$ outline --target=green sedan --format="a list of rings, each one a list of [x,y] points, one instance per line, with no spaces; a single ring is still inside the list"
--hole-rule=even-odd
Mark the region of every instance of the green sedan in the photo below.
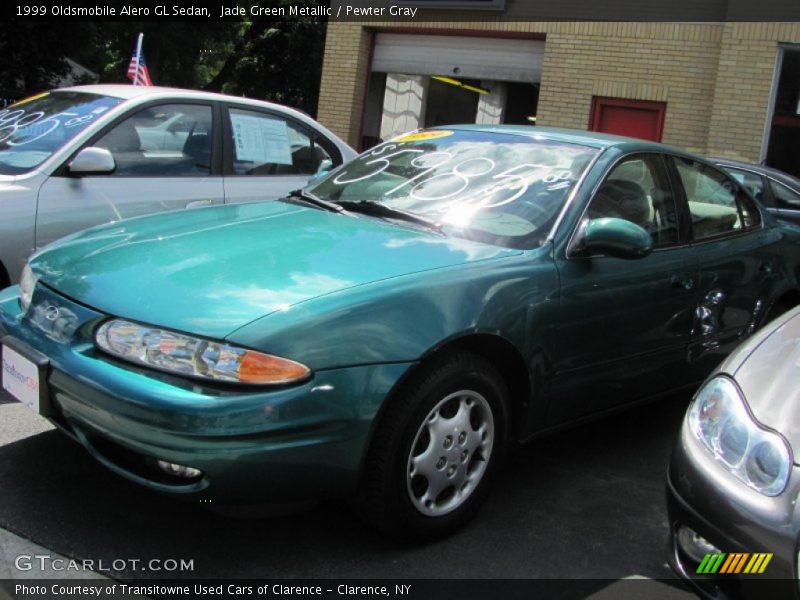
[[[770,319],[800,302],[800,229],[774,221],[735,180],[706,161],[668,146],[600,134],[526,127],[453,126],[409,133],[382,144],[282,200],[158,214],[99,226],[57,241],[31,257],[19,284],[0,292],[3,391],[57,425],[109,469],[148,488],[197,502],[232,505],[348,496],[362,519],[388,535],[428,540],[448,533],[466,522],[483,502],[508,450],[516,443],[629,405],[697,386],[731,349]]]

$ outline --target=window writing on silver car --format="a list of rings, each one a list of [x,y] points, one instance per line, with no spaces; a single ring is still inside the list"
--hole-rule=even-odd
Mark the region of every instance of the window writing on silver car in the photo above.
[[[0,111],[0,174],[12,175],[25,172],[39,165],[79,133],[109,110],[123,101],[119,98],[79,92],[47,92],[21,101]]]

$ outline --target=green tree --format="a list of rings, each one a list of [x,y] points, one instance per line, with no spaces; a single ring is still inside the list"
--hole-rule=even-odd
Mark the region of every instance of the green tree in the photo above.
[[[0,91],[6,98],[17,98],[53,87],[59,80],[70,72],[70,67],[65,58],[80,51],[86,38],[94,35],[95,23],[74,23],[68,28],[50,28],[46,22],[42,24],[31,21],[0,23]]]
[[[299,108],[314,116],[318,101],[327,19],[304,17],[276,19],[265,17],[243,22],[225,60],[213,78],[205,85],[205,89],[232,94],[266,99]],[[312,1],[304,2],[290,2],[281,0],[275,4],[287,7],[291,5],[315,7],[320,4]]]
[[[260,17],[221,21],[216,19],[202,20],[133,22],[74,22],[68,27],[53,27],[49,24],[26,21],[0,24],[0,90],[15,90],[16,97],[49,88],[70,71],[64,57],[69,57],[98,74],[100,82],[127,82],[127,69],[139,32],[144,33],[143,50],[152,80],[157,85],[209,90],[278,102],[315,114],[318,98],[327,19],[289,16],[281,18]],[[284,7],[288,16],[290,6],[318,7],[316,0],[262,0],[261,6]]]

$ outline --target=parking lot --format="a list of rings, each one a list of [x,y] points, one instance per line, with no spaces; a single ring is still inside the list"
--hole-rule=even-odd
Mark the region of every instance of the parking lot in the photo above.
[[[330,502],[300,514],[267,518],[231,518],[151,493],[113,475],[94,462],[84,450],[19,404],[0,404],[0,527],[67,557],[96,560],[108,565],[119,559],[193,559],[194,572],[177,574],[182,577],[213,578],[498,578],[603,579],[603,585],[625,578],[673,579],[664,557],[667,526],[664,496],[664,477],[671,446],[688,400],[684,395],[639,408],[554,435],[523,447],[510,459],[491,498],[474,521],[458,534],[431,545],[404,547],[385,541],[360,524],[344,503]],[[690,597],[676,580],[662,584],[667,597]],[[129,571],[105,573],[115,578],[142,574]],[[146,577],[176,576],[172,573],[147,572]]]

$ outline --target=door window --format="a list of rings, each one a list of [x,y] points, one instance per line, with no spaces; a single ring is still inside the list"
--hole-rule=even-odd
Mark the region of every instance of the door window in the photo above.
[[[640,226],[650,233],[653,239],[654,247],[664,247],[678,242],[679,237],[674,198],[666,176],[660,156],[655,154],[644,154],[625,159],[615,166],[598,190],[589,207],[588,215],[590,219],[610,217],[628,220]]]
[[[760,225],[760,216],[754,203],[732,180],[721,172],[704,164],[680,157],[675,157],[675,165],[685,192],[692,223],[693,238],[698,239],[705,239],[739,232]]]
[[[321,168],[326,168],[332,164],[330,155],[314,138],[313,134],[305,128],[278,116],[238,109],[230,109],[229,114],[233,158],[232,170],[235,175],[313,175]]]
[[[778,208],[796,210],[800,210],[800,194],[783,185],[772,180],[770,180],[770,184],[773,195],[776,200]]]
[[[211,167],[211,135],[212,111],[210,106],[189,104],[184,105],[177,104],[150,107],[140,111],[117,125],[93,145],[108,149],[114,157],[117,167],[111,176],[196,176],[209,175]]]

